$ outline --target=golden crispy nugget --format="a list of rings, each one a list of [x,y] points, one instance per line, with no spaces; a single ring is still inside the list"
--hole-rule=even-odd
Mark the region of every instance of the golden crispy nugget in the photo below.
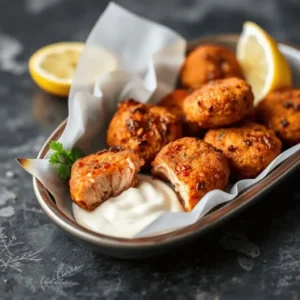
[[[268,129],[264,126],[250,121],[245,121],[233,127],[214,129],[209,130],[204,137],[204,141],[211,144],[222,151],[228,160],[231,172],[237,179],[253,178],[260,174],[281,152],[281,143],[273,131]]]
[[[144,160],[140,158],[138,154],[131,150],[123,150],[116,148],[111,148],[108,150],[103,150],[85,157],[79,159],[73,164],[71,172],[71,177],[69,182],[70,186],[70,192],[72,200],[79,206],[84,209],[90,211],[94,209],[107,199],[118,195],[129,188],[137,184],[137,180],[136,175],[140,168],[144,164]]]
[[[156,155],[164,145],[182,136],[182,121],[176,116],[163,107],[140,103],[134,100],[128,100],[120,103],[117,111],[110,122],[107,133],[107,144],[110,146],[120,146],[126,149],[134,150],[145,160],[146,168],[153,161]]]
[[[254,97],[250,85],[243,80],[238,78],[230,78],[226,79],[216,80],[204,85],[195,91],[184,100],[184,111],[188,121],[197,123],[202,128],[214,128],[235,123],[241,120],[253,110],[253,101]]]
[[[170,143],[163,148],[156,157],[152,164],[152,173],[158,176],[168,180],[174,185],[176,191],[180,194],[185,211],[191,211],[206,193],[214,189],[225,189],[228,183],[229,169],[226,157],[220,151],[209,144],[199,139],[190,137],[185,137]]]
[[[262,122],[269,128],[275,131],[278,136],[285,144],[290,145],[294,145],[300,142],[300,89],[283,89],[276,91],[272,92],[265,97],[258,105],[256,111],[257,116],[258,120]]]
[[[187,57],[181,71],[180,78],[182,85],[186,87],[195,89],[200,87],[204,84],[210,81],[218,79],[222,79],[232,77],[244,78],[243,72],[235,55],[232,51],[224,47],[213,45],[202,45],[190,52]]]

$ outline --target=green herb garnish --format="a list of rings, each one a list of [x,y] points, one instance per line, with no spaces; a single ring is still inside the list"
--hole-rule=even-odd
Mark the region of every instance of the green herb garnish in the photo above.
[[[77,159],[82,157],[84,156],[81,150],[77,148],[73,148],[72,150],[65,150],[63,147],[62,143],[55,141],[51,141],[49,144],[49,148],[55,152],[49,156],[49,161],[51,165],[59,165],[58,168],[58,176],[65,180],[69,178],[71,173],[71,168],[73,164]]]

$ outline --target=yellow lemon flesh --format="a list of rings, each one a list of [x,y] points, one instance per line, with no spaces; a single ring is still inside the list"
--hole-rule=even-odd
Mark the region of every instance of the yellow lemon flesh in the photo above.
[[[289,86],[292,84],[292,78],[290,69],[288,64],[284,57],[280,52],[276,43],[271,36],[256,24],[252,22],[245,22],[243,26],[243,30],[237,45],[237,57],[243,69],[247,81],[252,87],[255,99],[255,105],[267,95],[271,91],[278,88]]]
[[[84,47],[84,43],[72,42],[65,42],[61,43],[58,43],[43,47],[32,55],[29,61],[29,71],[34,81],[44,90],[54,95],[65,97],[68,96],[75,70],[80,56]]]

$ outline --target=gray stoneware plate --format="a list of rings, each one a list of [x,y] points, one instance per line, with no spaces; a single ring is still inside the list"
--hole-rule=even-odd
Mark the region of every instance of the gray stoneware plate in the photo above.
[[[283,178],[287,176],[300,165],[300,150],[275,169],[265,178],[243,192],[233,200],[226,204],[211,212],[192,225],[169,233],[144,238],[132,239],[117,238],[95,233],[82,227],[70,219],[57,209],[52,197],[46,189],[37,179],[33,178],[33,187],[38,200],[42,208],[45,212],[56,224],[73,237],[79,241],[87,245],[92,249],[111,256],[130,259],[146,258],[164,253],[175,249],[179,246],[199,237],[209,229],[227,219],[235,215],[248,205],[252,203],[260,197],[267,191],[279,183]],[[300,83],[300,52],[295,47],[286,45],[281,45],[281,50],[289,61],[293,72],[294,86],[299,87]],[[238,39],[238,35],[218,35],[197,40],[189,43],[188,50],[202,43],[213,43],[227,46],[234,49]],[[56,140],[61,134],[66,124],[65,120],[51,135],[39,152],[38,158],[43,158],[49,149],[48,144],[50,140]],[[293,59],[296,55],[298,58],[298,66]]]

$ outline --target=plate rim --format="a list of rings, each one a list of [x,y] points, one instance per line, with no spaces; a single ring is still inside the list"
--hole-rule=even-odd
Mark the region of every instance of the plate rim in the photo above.
[[[129,239],[125,238],[114,237],[94,232],[81,226],[69,218],[60,211],[53,202],[50,194],[41,182],[33,176],[33,186],[34,192],[41,207],[51,220],[64,230],[78,238],[99,247],[138,250],[151,247],[162,247],[197,236],[216,226],[220,223],[232,217],[238,211],[240,211],[262,195],[277,184],[278,182],[295,169],[300,166],[300,150],[281,164],[264,178],[243,192],[233,199],[216,210],[206,215],[193,224],[176,230],[169,233],[146,237]],[[37,155],[37,159],[43,158],[49,149],[48,143],[52,140],[57,140],[62,133],[68,119],[65,119],[50,135]],[[212,39],[229,40],[236,40],[238,38],[238,34],[221,34],[208,36],[188,42],[187,51],[206,40]],[[297,50],[297,47],[284,43],[283,44]]]

